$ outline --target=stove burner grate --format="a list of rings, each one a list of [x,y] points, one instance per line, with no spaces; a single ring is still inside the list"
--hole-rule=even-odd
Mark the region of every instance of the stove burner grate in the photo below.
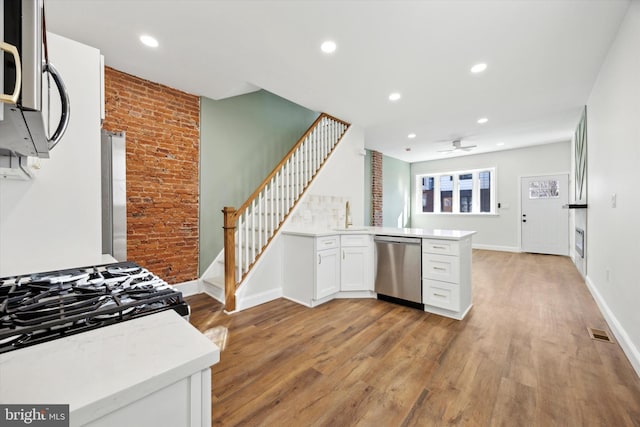
[[[70,335],[170,309],[174,310],[183,316],[189,316],[189,307],[184,301],[181,293],[147,270],[130,261],[114,264],[4,278],[0,278],[0,353]]]

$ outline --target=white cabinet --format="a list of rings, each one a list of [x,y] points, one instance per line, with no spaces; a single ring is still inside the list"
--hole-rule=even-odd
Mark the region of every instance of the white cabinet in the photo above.
[[[373,296],[373,275],[374,269],[373,236],[366,234],[351,234],[320,236],[308,236],[285,233],[284,238],[283,261],[283,296],[294,301],[313,307],[336,297],[360,297]]]
[[[373,256],[372,235],[341,235],[341,269],[340,291],[373,291]]]
[[[312,307],[328,300],[340,290],[340,239],[338,235],[317,237],[293,235],[285,235],[283,253],[283,296],[299,303]]]
[[[211,425],[211,369],[205,369],[147,395],[125,406],[83,425],[85,427],[107,427],[133,425],[140,427],[170,426],[175,427],[207,427]],[[71,419],[71,426],[75,425]]]
[[[433,239],[422,239],[422,271],[423,301],[426,311],[461,320],[471,307],[471,237],[456,241]]]

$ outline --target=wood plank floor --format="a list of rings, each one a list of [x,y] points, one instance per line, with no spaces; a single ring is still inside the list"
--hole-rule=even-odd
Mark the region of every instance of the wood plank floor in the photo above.
[[[591,340],[586,327],[608,328],[574,265],[565,257],[485,251],[473,251],[473,307],[465,320],[457,321],[377,300],[335,300],[312,309],[281,299],[230,316],[222,313],[220,304],[203,294],[187,298],[192,308],[191,322],[202,331],[220,324],[229,328],[229,340],[219,363],[212,368],[212,425],[236,426],[594,426],[640,426],[640,381],[618,345]]]

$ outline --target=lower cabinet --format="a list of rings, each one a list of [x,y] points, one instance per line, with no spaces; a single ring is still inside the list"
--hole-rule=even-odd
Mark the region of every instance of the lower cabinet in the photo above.
[[[464,317],[471,307],[471,237],[457,241],[430,239],[423,239],[422,246],[422,280],[423,302],[426,311],[460,320]]]
[[[332,295],[340,291],[340,239],[338,235],[317,237],[300,235],[289,235],[285,234],[283,250],[283,296],[292,300],[311,307],[330,299]]]
[[[211,425],[211,369],[205,369],[177,382],[155,391],[131,403],[90,422],[81,424],[86,427],[101,427],[124,426],[149,427],[163,426],[182,427],[207,427]],[[118,396],[112,398],[117,401]],[[75,425],[72,420],[71,425]]]
[[[289,234],[285,234],[283,254],[283,296],[308,306],[314,306],[333,298],[338,292],[373,291],[373,256],[372,235],[335,235],[318,237]]]

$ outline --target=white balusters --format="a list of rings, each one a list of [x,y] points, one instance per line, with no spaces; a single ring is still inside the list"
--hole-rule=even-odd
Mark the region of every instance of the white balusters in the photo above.
[[[310,131],[298,147],[276,172],[254,200],[250,202],[245,210],[237,213],[237,222],[236,233],[237,241],[236,260],[237,282],[241,281],[264,248],[277,231],[287,215],[299,199],[346,129],[347,126],[328,117],[322,117],[318,122],[315,128]]]

